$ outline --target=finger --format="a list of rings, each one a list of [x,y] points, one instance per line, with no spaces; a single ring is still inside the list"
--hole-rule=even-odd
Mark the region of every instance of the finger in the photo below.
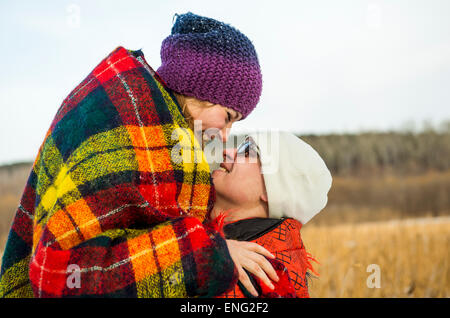
[[[250,242],[246,242],[248,243],[247,248],[255,252],[263,255],[269,258],[274,259],[275,259],[275,256],[267,250],[267,249],[256,243]]]
[[[260,267],[268,276],[271,280],[273,280],[277,282],[279,281],[279,278],[275,270],[272,265],[266,258],[259,254],[252,254],[254,255],[250,256]]]
[[[255,288],[251,282],[248,276],[242,268],[243,267],[239,268],[238,267],[239,276],[239,280],[242,284],[254,297],[258,297],[258,294]]]
[[[274,289],[274,287],[272,283],[266,274],[256,262],[249,260],[251,261],[245,262],[247,263],[242,266],[246,269],[251,273],[260,279],[265,284],[268,286],[270,287],[268,288]]]

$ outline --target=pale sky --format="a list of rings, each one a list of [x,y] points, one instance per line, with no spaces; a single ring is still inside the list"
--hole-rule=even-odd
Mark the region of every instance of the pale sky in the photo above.
[[[156,70],[160,64],[160,44],[171,30],[173,14],[189,11],[228,23],[239,29],[251,39],[258,54],[263,75],[263,93],[257,108],[247,119],[235,125],[234,132],[272,128],[304,133],[335,133],[398,128],[407,121],[420,123],[426,120],[437,123],[450,118],[450,0],[423,1],[329,0],[289,1],[235,0],[219,1],[43,1],[0,1],[1,74],[0,85],[0,164],[34,159],[53,118],[62,101],[106,55],[119,45],[132,49],[142,49],[149,64]]]

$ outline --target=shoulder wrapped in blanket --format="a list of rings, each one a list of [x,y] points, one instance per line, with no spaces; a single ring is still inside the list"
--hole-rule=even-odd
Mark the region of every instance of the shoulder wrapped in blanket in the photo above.
[[[172,94],[146,61],[141,51],[129,51],[120,46],[106,57],[64,101],[56,115],[36,157],[10,231],[1,268],[0,297],[118,296],[129,297],[166,297],[215,296],[231,288],[238,278],[222,235],[203,225],[202,221],[212,207],[214,196],[208,165]],[[79,277],[78,284],[67,284],[77,273]]]

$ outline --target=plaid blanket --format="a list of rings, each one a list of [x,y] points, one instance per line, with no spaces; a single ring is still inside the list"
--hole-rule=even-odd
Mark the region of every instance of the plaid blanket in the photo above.
[[[202,222],[213,206],[214,194],[208,164],[173,95],[145,60],[141,51],[130,51],[119,46],[97,66],[87,77],[62,103],[38,152],[11,228],[2,262],[0,284],[0,297],[110,296],[115,297],[182,297],[219,295],[232,287],[237,279],[237,272],[231,259],[223,236]]]

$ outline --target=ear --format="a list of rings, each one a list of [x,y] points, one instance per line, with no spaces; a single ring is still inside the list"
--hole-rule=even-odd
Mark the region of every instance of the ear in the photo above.
[[[265,194],[261,194],[260,198],[263,202],[268,203],[268,199],[266,194],[264,193]]]

